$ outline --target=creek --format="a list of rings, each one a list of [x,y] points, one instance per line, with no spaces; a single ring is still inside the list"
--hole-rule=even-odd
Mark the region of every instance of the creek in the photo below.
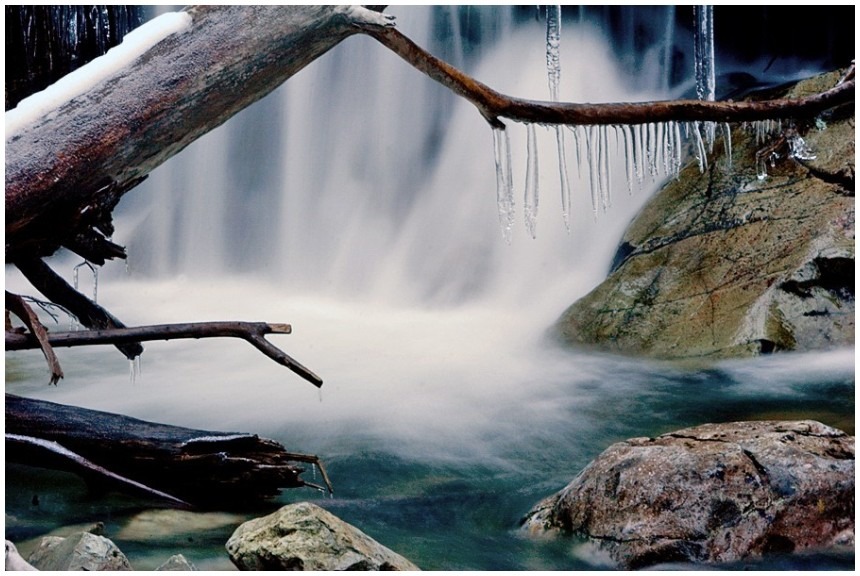
[[[320,391],[237,340],[149,342],[138,370],[111,348],[57,350],[67,378],[52,388],[39,352],[17,353],[6,357],[6,392],[194,428],[255,433],[282,442],[288,450],[320,455],[335,486],[333,498],[309,489],[290,490],[260,509],[237,512],[180,513],[150,508],[150,504],[119,495],[92,495],[75,477],[6,465],[6,537],[21,543],[57,527],[99,521],[137,569],[155,568],[172,553],[183,553],[201,569],[231,569],[223,544],[239,523],[293,501],[312,500],[425,569],[591,569],[604,567],[601,558],[576,541],[533,542],[517,535],[517,520],[537,501],[566,485],[585,465],[613,442],[705,423],[749,419],[816,419],[854,434],[854,350],[793,354],[692,366],[560,348],[547,332],[563,310],[603,280],[625,226],[661,183],[649,178],[628,195],[623,160],[612,165],[612,207],[594,217],[584,162],[579,170],[568,132],[568,160],[573,190],[570,233],[562,222],[554,131],[538,127],[540,201],[536,240],[528,235],[521,216],[527,130],[511,126],[517,216],[510,245],[499,230],[491,129],[473,108],[423,77],[368,38],[350,38],[267,97],[162,166],[118,207],[116,240],[129,246],[129,262],[106,265],[98,277],[98,301],[129,325],[216,320],[291,322],[294,334],[269,338],[325,380]],[[501,92],[547,99],[543,22],[512,10],[392,7],[403,33]],[[613,46],[601,22],[566,18],[561,43],[561,101],[616,101],[673,98],[691,89],[692,72],[666,71],[667,47],[677,59],[693,52],[689,34],[652,9],[627,26],[652,25],[656,39],[633,55]],[[766,567],[853,567],[853,557],[769,558]],[[69,279],[78,260],[61,254],[51,264]],[[24,281],[7,269],[7,289],[28,293]],[[81,271],[81,290],[92,290],[91,279]]]

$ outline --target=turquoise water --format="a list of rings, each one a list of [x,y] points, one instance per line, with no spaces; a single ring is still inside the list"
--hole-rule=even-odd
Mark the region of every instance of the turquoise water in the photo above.
[[[295,409],[246,412],[229,426],[217,426],[218,415],[180,416],[184,409],[139,409],[124,412],[178,424],[208,420],[209,428],[257,432],[283,442],[288,449],[316,453],[323,459],[336,490],[331,498],[310,489],[290,489],[273,502],[252,510],[192,513],[150,509],[152,504],[122,496],[91,493],[75,477],[7,464],[6,494],[7,536],[27,550],[27,540],[61,526],[105,522],[107,532],[138,569],[154,568],[174,553],[183,553],[201,568],[232,569],[223,544],[241,521],[267,513],[288,502],[308,500],[324,507],[427,570],[474,570],[605,569],[601,557],[575,539],[536,542],[517,533],[518,520],[533,504],[567,484],[594,457],[615,441],[636,436],[651,436],[700,423],[752,419],[815,419],[853,433],[854,419],[853,351],[779,356],[727,363],[703,370],[679,369],[666,364],[548,349],[541,364],[553,367],[517,384],[527,390],[513,401],[501,399],[511,387],[507,382],[486,383],[486,397],[452,409],[453,419],[442,411],[378,425],[370,415],[358,413],[348,420],[324,417],[330,393],[313,401],[322,411],[303,420]],[[126,373],[112,380],[113,394],[93,383],[63,382],[56,389],[14,381],[21,372],[40,371],[38,356],[7,361],[7,391],[50,398],[96,394],[87,404],[101,406],[97,396],[119,396],[148,387],[148,396],[162,390],[146,366],[135,385],[128,382]],[[854,558],[820,555],[768,559],[751,567],[798,568],[849,568]],[[206,391],[199,387],[194,394],[178,393],[167,404],[184,405]],[[411,424],[410,434],[397,433],[400,427]],[[315,480],[310,469],[304,477]]]

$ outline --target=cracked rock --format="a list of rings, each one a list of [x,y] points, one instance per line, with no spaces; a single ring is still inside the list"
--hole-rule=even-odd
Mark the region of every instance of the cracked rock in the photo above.
[[[622,568],[631,569],[672,562],[728,563],[768,554],[853,546],[854,522],[854,437],[814,421],[713,423],[652,438],[635,438],[610,446],[562,490],[539,503],[522,519],[522,529],[531,535],[577,534],[588,538]]]

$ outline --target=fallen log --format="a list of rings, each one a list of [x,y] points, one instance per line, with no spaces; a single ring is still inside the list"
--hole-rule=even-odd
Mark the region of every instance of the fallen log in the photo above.
[[[149,422],[125,416],[6,394],[5,421],[7,461],[70,471],[80,475],[92,485],[160,498],[171,506],[229,507],[249,504],[277,496],[283,488],[310,487],[323,489],[301,479],[303,470],[297,463],[307,463],[319,468],[328,490],[333,490],[324,469],[316,456],[287,452],[280,443],[251,434],[206,431]]]

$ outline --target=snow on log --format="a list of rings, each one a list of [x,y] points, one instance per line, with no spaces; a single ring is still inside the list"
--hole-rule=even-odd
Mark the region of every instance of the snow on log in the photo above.
[[[115,245],[96,240],[112,235],[111,212],[121,196],[157,166],[247,106],[261,98],[345,38],[368,27],[389,25],[388,18],[364,8],[340,6],[195,6],[154,24],[131,41],[128,48],[123,44],[74,73],[73,78],[13,110],[6,114],[6,261],[13,262],[22,256],[39,257],[52,254],[59,246],[93,252],[106,251],[105,258],[118,256]]]

